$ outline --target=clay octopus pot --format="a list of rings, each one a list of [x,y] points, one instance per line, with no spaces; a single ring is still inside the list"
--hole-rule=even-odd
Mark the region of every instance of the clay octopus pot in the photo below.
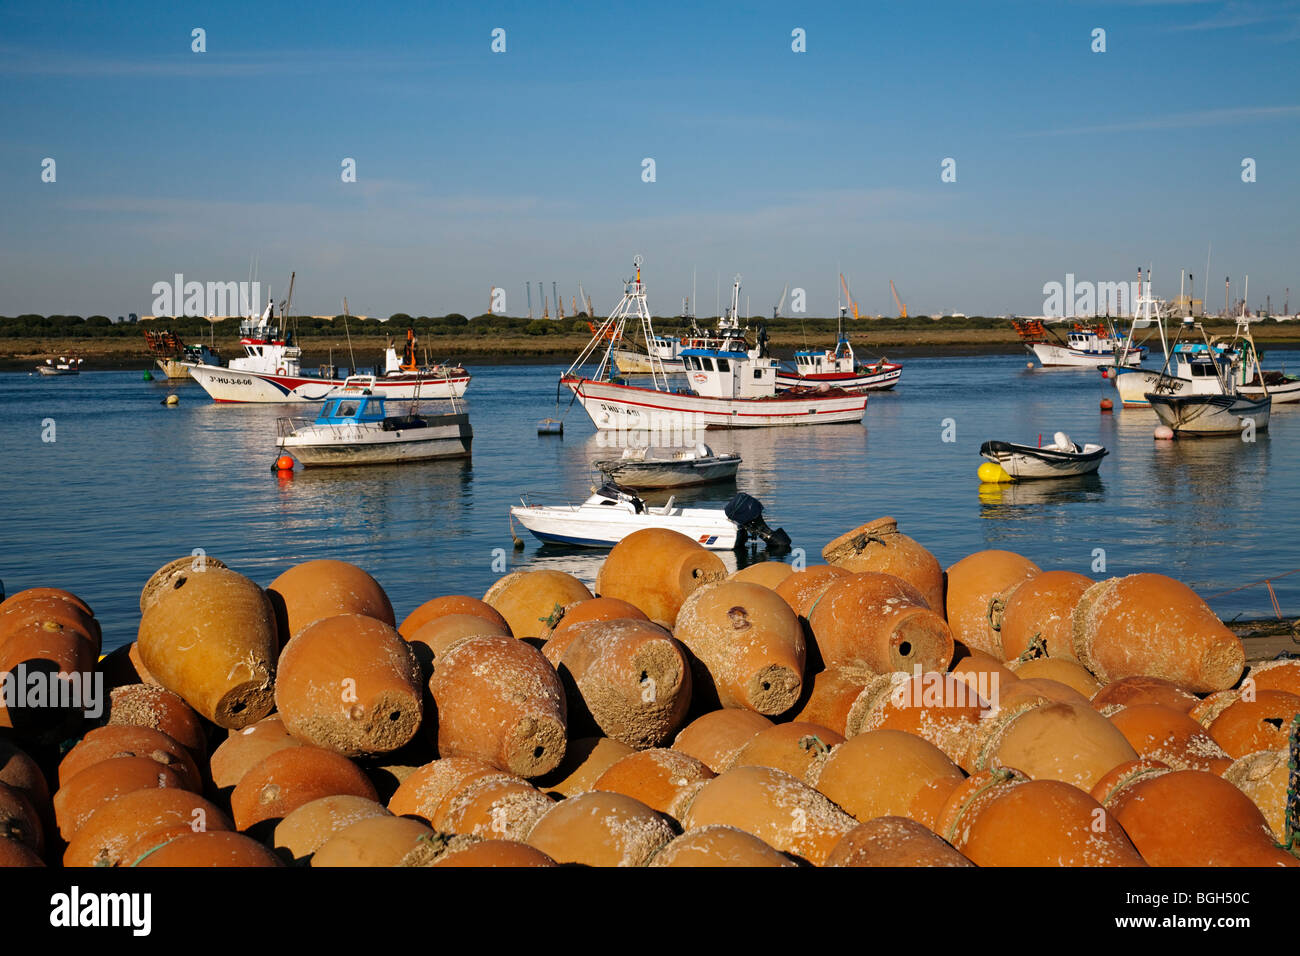
[[[787,575],[774,589],[798,616],[806,619],[824,593],[837,581],[846,579],[852,576],[852,572],[833,565],[813,565]]]
[[[269,831],[285,816],[299,807],[321,797],[344,794],[377,800],[377,794],[372,783],[355,764],[335,752],[312,746],[302,746],[275,751],[247,772],[231,793],[231,804],[236,830],[247,831],[260,824],[259,831]]]
[[[691,803],[682,820],[683,828],[689,830],[713,824],[730,825],[749,832],[776,849],[816,865],[823,865],[831,850],[856,824],[855,820],[820,793],[789,774],[772,768],[752,766],[727,771],[705,784]]]
[[[54,796],[53,805],[59,833],[65,841],[71,841],[80,827],[98,810],[132,791],[142,789],[185,788],[180,774],[148,757],[126,756],[101,761],[90,765],[62,784]]]
[[[601,596],[623,600],[637,607],[653,621],[672,627],[683,602],[699,586],[724,580],[728,573],[720,557],[679,532],[648,527],[632,533],[616,544],[602,564],[596,580],[596,591]]]
[[[560,863],[574,863],[597,867],[620,866],[643,866],[676,835],[667,818],[634,798],[613,792],[593,791],[576,795],[554,805],[534,826],[526,842]]]
[[[139,607],[142,615],[157,598],[173,588],[177,579],[212,568],[228,569],[228,565],[216,558],[205,555],[188,555],[173,560],[159,568],[147,581],[140,594]]]
[[[511,572],[498,579],[485,594],[483,600],[503,616],[516,638],[538,637],[549,630],[562,614],[565,606],[592,598],[591,592],[577,578],[564,572],[544,569],[540,570]]]
[[[1223,778],[1237,787],[1253,802],[1263,815],[1276,842],[1283,844],[1286,839],[1286,812],[1287,792],[1290,774],[1288,752],[1283,750],[1255,752],[1238,759],[1222,774]]]
[[[1253,682],[1256,691],[1268,690],[1281,691],[1300,696],[1300,659],[1293,658],[1251,664],[1246,680]]]
[[[318,620],[301,628],[284,648],[278,663],[275,696],[277,709],[287,731],[297,738],[347,756],[372,756],[391,752],[413,740],[423,720],[421,671],[410,648],[393,626],[362,614],[347,614]]]
[[[813,680],[804,682],[804,694],[792,717],[793,721],[816,724],[825,727],[843,736],[850,711],[862,692],[878,675],[868,667],[859,664],[839,665],[830,666],[814,675]]]
[[[555,643],[557,647],[562,645],[561,639],[573,626],[594,621],[607,621],[621,619],[649,620],[647,616],[638,608],[626,601],[605,597],[598,597],[575,602],[562,608],[557,621],[542,635],[547,644]]]
[[[307,626],[322,619],[348,614],[364,615],[393,627],[397,625],[389,598],[375,579],[361,568],[344,561],[321,559],[304,562],[288,569],[271,582],[266,591],[276,617],[280,648],[284,647]]]
[[[275,704],[273,686],[275,662],[279,649],[275,622],[270,604],[261,588],[247,578],[227,569],[209,567],[206,571],[184,574],[174,579],[172,588],[159,596],[144,612],[139,628],[138,641],[143,662],[164,687],[177,694],[207,719],[225,728],[243,727],[266,716]]]
[[[188,750],[162,732],[150,728],[122,725],[110,725],[93,729],[64,756],[58,767],[58,778],[61,784],[70,780],[81,771],[101,761],[124,756],[140,756],[150,758],[174,771],[187,789],[202,792],[203,780],[198,767]]]
[[[57,598],[75,605],[87,616],[93,617],[94,613],[90,606],[82,599],[73,593],[62,589],[46,587],[34,587],[19,591],[0,601],[0,616],[10,609],[15,608],[32,598]]]
[[[1293,722],[1300,714],[1300,696],[1283,691],[1273,690],[1256,690],[1255,700],[1239,699],[1224,709],[1209,726],[1210,735],[1233,759],[1264,750],[1279,750],[1287,748]]]
[[[1157,760],[1174,769],[1188,769],[1203,770],[1221,775],[1233,762],[1206,729],[1184,713],[1156,704],[1135,704],[1117,710],[1108,717],[1112,724],[1117,727],[1141,757]]]
[[[445,852],[452,841],[459,845],[475,842],[477,838],[466,836],[450,837],[438,834],[422,822],[401,817],[387,816],[371,816],[358,821],[336,833],[316,850],[311,862],[312,867],[411,867],[431,865]]]
[[[43,826],[40,814],[27,795],[16,788],[0,783],[0,842],[18,841],[27,845],[38,855],[43,852],[45,843]]]
[[[39,854],[28,845],[13,839],[0,839],[0,868],[27,868],[44,867],[45,865]]]
[[[75,733],[93,704],[95,660],[91,644],[83,637],[68,630],[46,629],[40,624],[30,624],[11,632],[0,652],[0,673],[13,675],[5,684],[22,692],[0,696],[0,728],[11,728],[22,737],[51,744]]]
[[[568,797],[594,789],[596,780],[607,770],[624,757],[636,753],[632,748],[618,741],[602,737],[584,737],[568,741],[564,758],[559,767],[536,781],[540,789],[554,797]]]
[[[937,559],[919,543],[898,531],[896,519],[883,517],[863,525],[830,542],[822,551],[822,556],[828,563],[853,572],[879,572],[902,578],[921,593],[930,609],[942,615],[944,611],[944,573]]]
[[[50,793],[45,775],[37,761],[11,741],[0,736],[0,783],[13,788],[25,794],[37,809],[48,808],[50,801]]]
[[[132,863],[124,854],[133,847],[164,831],[174,832],[183,827],[195,831],[233,830],[233,825],[225,813],[201,795],[177,788],[151,789],[129,791],[97,810],[77,831],[63,855],[64,867],[110,867]]]
[[[1217,866],[1300,866],[1300,860],[1275,846],[1268,823],[1251,799],[1233,785],[1215,774],[1196,770],[1170,771],[1138,777],[1134,782],[1113,792],[1105,803],[1146,861],[1154,866],[1212,867]]]
[[[717,774],[725,770],[745,744],[758,733],[774,725],[771,721],[759,714],[747,710],[725,709],[705,713],[686,726],[675,739],[671,748],[695,757]]]
[[[862,823],[849,832],[835,847],[827,859],[825,866],[884,867],[970,867],[974,864],[928,828],[910,818],[898,816],[880,816]]]
[[[510,628],[503,622],[498,624],[479,615],[471,614],[449,614],[431,619],[411,632],[407,640],[420,666],[422,675],[426,683],[436,668],[438,657],[454,644],[467,638],[482,636],[494,636],[511,637]]]
[[[750,583],[758,584],[775,590],[784,579],[795,571],[791,565],[782,562],[770,560],[749,565],[730,574],[728,580],[744,581]]]
[[[486,839],[446,851],[430,865],[436,867],[553,867],[558,865],[549,856],[526,844],[516,841],[497,839]]]
[[[803,722],[792,722],[778,724],[761,731],[750,739],[737,754],[727,769],[744,766],[765,766],[784,771],[813,786],[817,775],[832,749],[844,742],[844,736],[824,726]]]
[[[1033,679],[1037,678],[1052,680],[1073,688],[1086,700],[1090,700],[1101,689],[1101,685],[1089,671],[1075,660],[1045,657],[1021,661],[1013,661],[1008,665],[1020,679]]]
[[[1133,676],[1109,683],[1100,688],[1092,697],[1092,703],[1095,709],[1105,714],[1108,707],[1120,707],[1141,704],[1157,704],[1186,714],[1199,702],[1199,698],[1169,681],[1160,678],[1144,676]]]
[[[698,699],[704,706],[716,699],[724,707],[749,709],[768,716],[784,713],[797,703],[802,689],[802,676],[806,659],[803,632],[797,616],[776,593],[759,585],[729,581],[697,588],[682,604],[673,633],[691,652],[698,664],[691,674]]]
[[[971,649],[986,653],[1000,661],[1006,659],[999,632],[994,629],[991,618],[996,600],[1000,605],[1006,595],[1022,583],[1037,576],[1042,570],[1035,564],[1017,553],[1000,550],[987,550],[974,553],[960,560],[947,570],[946,615],[953,638]]]
[[[110,694],[108,714],[108,725],[128,725],[145,727],[160,731],[184,746],[201,766],[206,760],[208,745],[206,728],[200,717],[180,696],[155,684],[136,684],[114,688]]]
[[[1006,771],[986,771],[973,776],[952,793],[941,819],[942,835],[959,851],[978,866],[1142,866],[1146,863],[1115,818],[1088,793],[1056,780],[1027,780]]]
[[[965,775],[953,761],[933,744],[912,733],[884,728],[854,736],[833,750],[822,766],[815,785],[819,791],[862,823],[880,817],[906,817],[937,831],[941,811],[952,791],[964,781]]]
[[[406,617],[398,629],[402,636],[409,641],[417,630],[427,623],[440,617],[451,615],[471,615],[481,617],[486,621],[508,631],[508,626],[505,619],[494,607],[479,599],[463,595],[448,595],[434,598],[419,606]]]
[[[1072,687],[1054,680],[1043,678],[1024,678],[1009,684],[1001,690],[1000,706],[1007,706],[1021,700],[1037,697],[1042,697],[1054,701],[1091,706],[1090,699]]]
[[[1194,693],[1208,693],[1231,688],[1241,676],[1245,659],[1242,641],[1220,621],[1211,609],[1187,586],[1164,575],[1145,573],[1101,581],[1089,588],[1080,599],[1073,617],[1075,656],[1103,683],[1140,675],[1164,678]]]
[[[314,800],[300,806],[284,816],[274,829],[270,844],[285,863],[296,865],[309,865],[316,850],[336,834],[356,822],[375,816],[389,816],[389,812],[382,804],[364,797],[352,795],[333,795]]]
[[[592,789],[623,794],[633,798],[657,811],[678,819],[699,788],[716,775],[699,760],[679,751],[665,748],[652,748],[631,754],[614,764],[597,779]]]
[[[460,792],[472,781],[484,777],[501,775],[499,768],[475,757],[457,756],[437,759],[418,768],[404,779],[388,802],[388,810],[395,815],[418,817],[426,821],[432,821],[445,800],[450,796]]]
[[[210,831],[197,833],[191,832],[176,837],[139,857],[130,865],[137,867],[239,867],[277,867],[283,864],[270,849],[243,834],[225,831]]]
[[[962,681],[982,699],[995,706],[1000,702],[1003,688],[1020,679],[1018,676],[1001,662],[986,654],[978,651],[971,652],[958,644],[959,652],[965,652],[954,664],[950,672],[953,677]]]
[[[302,746],[304,742],[290,735],[278,716],[272,716],[233,732],[214,751],[211,758],[211,776],[215,786],[226,798],[247,772],[273,753],[288,748]]]
[[[526,837],[534,824],[550,809],[554,801],[523,779],[499,772],[474,779],[461,789],[448,795],[430,820],[431,825],[440,832],[474,835],[486,839],[519,841]]]
[[[635,749],[657,746],[670,739],[682,725],[691,703],[692,672],[685,649],[664,629],[648,621],[631,619],[594,620],[571,627],[558,642],[566,645],[559,659],[547,655],[564,681],[570,728],[596,730]],[[554,640],[544,646],[543,653],[553,648]]]
[[[862,572],[831,583],[806,616],[822,659],[827,664],[862,664],[878,672],[926,670],[946,671],[952,660],[954,648],[951,632],[941,615],[930,609],[920,591],[900,578],[878,572]]]
[[[693,829],[675,838],[661,849],[651,860],[649,865],[656,867],[796,867],[796,863],[786,855],[776,850],[751,834],[732,826],[714,824]]]
[[[12,598],[0,605],[0,653],[4,653],[6,644],[14,635],[31,630],[61,633],[77,636],[86,642],[93,658],[98,658],[101,649],[102,633],[99,624],[80,602],[66,599],[54,594],[32,594],[28,596]]]
[[[1074,660],[1073,637],[1073,612],[1080,598],[1095,582],[1087,576],[1069,571],[1047,571],[1021,582],[1002,598],[995,601],[991,612],[993,628],[998,631],[1005,660],[1044,657],[1056,659]]]
[[[474,756],[523,778],[541,777],[558,766],[564,755],[567,733],[566,702],[562,684],[554,669],[539,650],[516,638],[478,637],[465,640],[443,653],[428,687],[436,705],[437,741],[439,752],[445,756]]]
[[[966,683],[948,674],[933,672],[912,677],[899,672],[891,672],[875,679],[861,694],[851,709],[846,726],[846,737],[874,730],[889,729],[905,731],[927,740],[955,760],[963,754],[989,707]]]

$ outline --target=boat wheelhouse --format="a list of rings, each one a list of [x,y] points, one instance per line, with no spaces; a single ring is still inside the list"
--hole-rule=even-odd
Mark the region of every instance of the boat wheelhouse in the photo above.
[[[1145,347],[1125,347],[1125,337],[1099,323],[1091,325],[1076,321],[1063,339],[1051,325],[1065,320],[1040,319],[1012,320],[1013,325],[1029,353],[1035,356],[1043,367],[1097,367],[1118,364],[1129,366],[1139,366],[1146,353]]]

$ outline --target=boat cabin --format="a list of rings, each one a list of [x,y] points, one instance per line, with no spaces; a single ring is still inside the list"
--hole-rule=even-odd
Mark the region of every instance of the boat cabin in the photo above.
[[[834,350],[800,350],[795,352],[795,362],[798,373],[803,376],[813,376],[837,373],[852,373],[855,369],[855,358],[847,338],[841,337]]]
[[[1223,392],[1223,382],[1234,382],[1233,372],[1237,355],[1217,345],[1212,351],[1204,343],[1181,343],[1174,347],[1174,373],[1178,378],[1191,383],[1190,394],[1218,394]]]
[[[334,424],[382,423],[387,416],[383,397],[371,394],[368,390],[353,390],[349,389],[336,396],[326,399],[315,421],[317,425]]]
[[[685,349],[682,353],[685,374],[692,390],[699,396],[717,398],[756,398],[769,397],[776,394],[776,377],[778,364],[775,359],[757,359],[742,351],[719,351],[704,349]]]
[[[247,320],[240,323],[240,344],[245,348],[245,357],[231,359],[228,366],[233,370],[292,376],[298,376],[300,372],[301,349],[293,344],[291,334],[284,336],[272,326],[270,305],[259,320]]]

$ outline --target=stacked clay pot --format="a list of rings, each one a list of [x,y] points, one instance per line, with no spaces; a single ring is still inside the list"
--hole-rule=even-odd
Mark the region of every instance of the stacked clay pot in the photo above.
[[[520,638],[540,636],[549,630],[561,617],[565,606],[592,598],[591,593],[578,579],[564,572],[549,570],[511,572],[498,579],[485,594],[483,600],[504,618],[514,636]]]
[[[861,664],[881,673],[889,671],[945,671],[951,662],[954,649],[951,632],[941,615],[932,610],[919,590],[901,578],[879,572],[862,572],[831,583],[806,617],[824,664]]]
[[[993,619],[1009,595],[1024,582],[1038,575],[1041,569],[1030,560],[1013,552],[998,550],[986,550],[967,556],[947,569],[946,616],[953,638],[972,650],[984,652],[999,660],[1006,660],[999,632],[993,627]]]
[[[935,556],[913,539],[898,531],[897,522],[891,517],[884,517],[863,525],[830,542],[822,551],[823,558],[830,564],[855,572],[880,572],[903,579],[919,592],[930,609],[942,614],[944,610],[944,572]]]
[[[652,528],[638,530],[622,539],[610,552],[602,564],[596,580],[596,591],[603,597],[611,597],[633,604],[651,619],[671,628],[684,601],[699,587],[723,580],[727,573],[721,558],[684,535],[673,531]]]

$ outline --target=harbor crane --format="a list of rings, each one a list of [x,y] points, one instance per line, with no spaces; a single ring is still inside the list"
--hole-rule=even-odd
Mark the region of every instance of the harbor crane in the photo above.
[[[779,301],[773,309],[773,320],[777,319],[780,315],[785,303],[789,288],[789,284],[787,282],[786,284]]]
[[[890,284],[891,293],[898,309],[901,318],[907,318],[907,306],[901,301],[892,278]]]
[[[526,286],[528,309],[528,315],[530,320],[534,319],[531,297],[531,282],[526,282]]]
[[[858,304],[852,298],[846,280],[841,272],[839,277],[845,300],[845,309],[850,312],[855,320],[859,318]]]

